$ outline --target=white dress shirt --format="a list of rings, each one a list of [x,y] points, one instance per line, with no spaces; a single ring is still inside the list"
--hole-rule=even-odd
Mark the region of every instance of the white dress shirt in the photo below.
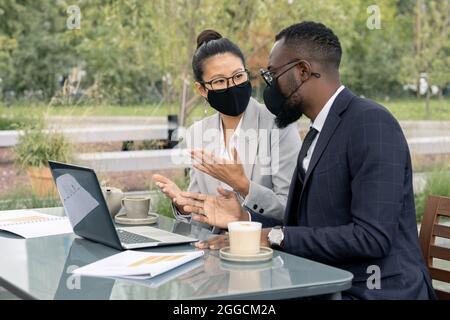
[[[239,154],[238,145],[239,133],[241,126],[243,116],[240,120],[228,142],[228,147],[225,146],[224,134],[224,130],[222,121],[219,116],[220,137],[219,146],[219,152],[218,156],[227,160],[233,160],[232,148],[236,148],[236,152]],[[234,190],[230,186],[223,182],[219,182],[221,187],[227,190]]]
[[[342,84],[337,90],[330,98],[319,113],[316,118],[312,123],[311,126],[317,130],[318,132],[310,147],[307,152],[307,154],[303,161],[302,165],[305,173],[307,172],[315,147],[328,115],[329,112],[334,101],[338,95],[345,87]]]

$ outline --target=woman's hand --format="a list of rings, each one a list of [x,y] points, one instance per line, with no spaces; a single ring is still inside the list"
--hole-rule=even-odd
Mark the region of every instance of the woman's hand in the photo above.
[[[191,150],[191,157],[194,162],[193,167],[223,182],[227,184],[244,197],[248,195],[249,191],[250,183],[249,179],[246,177],[243,166],[234,147],[232,151],[233,160],[227,160],[223,158],[217,157],[212,153],[202,150]]]
[[[171,180],[159,174],[155,174],[152,176],[155,182],[155,183],[168,198],[173,199],[175,198],[182,192],[180,188]]]
[[[178,197],[173,201],[182,208],[186,213],[193,213],[192,218],[195,221],[226,229],[229,222],[237,221],[248,220],[248,213],[244,211],[235,193],[218,187],[219,196],[206,195],[204,194],[189,192],[181,192],[180,197]]]
[[[159,174],[155,174],[152,176],[156,184],[164,194],[174,202],[175,197],[176,198],[180,198],[181,196],[182,190],[171,180]],[[178,210],[183,214],[188,214],[183,210],[182,206],[179,206],[175,204],[176,205]]]

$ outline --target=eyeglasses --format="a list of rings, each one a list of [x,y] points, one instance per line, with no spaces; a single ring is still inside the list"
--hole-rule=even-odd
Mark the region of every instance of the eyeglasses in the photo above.
[[[284,74],[290,70],[295,66],[305,60],[297,59],[295,60],[287,63],[281,66],[274,68],[270,71],[266,69],[260,69],[260,73],[267,85],[270,86],[280,77]],[[320,78],[320,74],[319,73],[311,72],[311,75]],[[289,67],[280,72],[279,70],[281,70],[286,67],[287,66]]]
[[[250,72],[246,69],[238,72],[233,75],[234,76],[228,77],[219,77],[214,79],[210,81],[200,81],[207,89],[219,92],[222,92],[226,90],[230,87],[230,79],[233,84],[232,86],[242,87],[246,85],[249,80],[250,76]]]

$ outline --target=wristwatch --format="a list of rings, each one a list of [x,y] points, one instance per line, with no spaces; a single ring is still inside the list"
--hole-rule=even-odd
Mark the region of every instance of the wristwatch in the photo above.
[[[271,246],[272,247],[277,248],[281,248],[283,243],[284,237],[283,229],[282,226],[276,226],[272,228],[268,235],[268,240]]]

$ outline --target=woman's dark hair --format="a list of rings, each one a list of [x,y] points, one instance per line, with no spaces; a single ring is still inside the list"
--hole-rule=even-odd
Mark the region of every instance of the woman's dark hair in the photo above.
[[[245,59],[243,54],[239,47],[227,38],[223,38],[221,34],[211,29],[208,29],[203,31],[198,35],[197,40],[197,47],[196,51],[193,56],[192,63],[192,67],[195,80],[200,82],[203,81],[203,62],[208,58],[217,55],[217,54],[230,53],[241,59],[245,66]]]

